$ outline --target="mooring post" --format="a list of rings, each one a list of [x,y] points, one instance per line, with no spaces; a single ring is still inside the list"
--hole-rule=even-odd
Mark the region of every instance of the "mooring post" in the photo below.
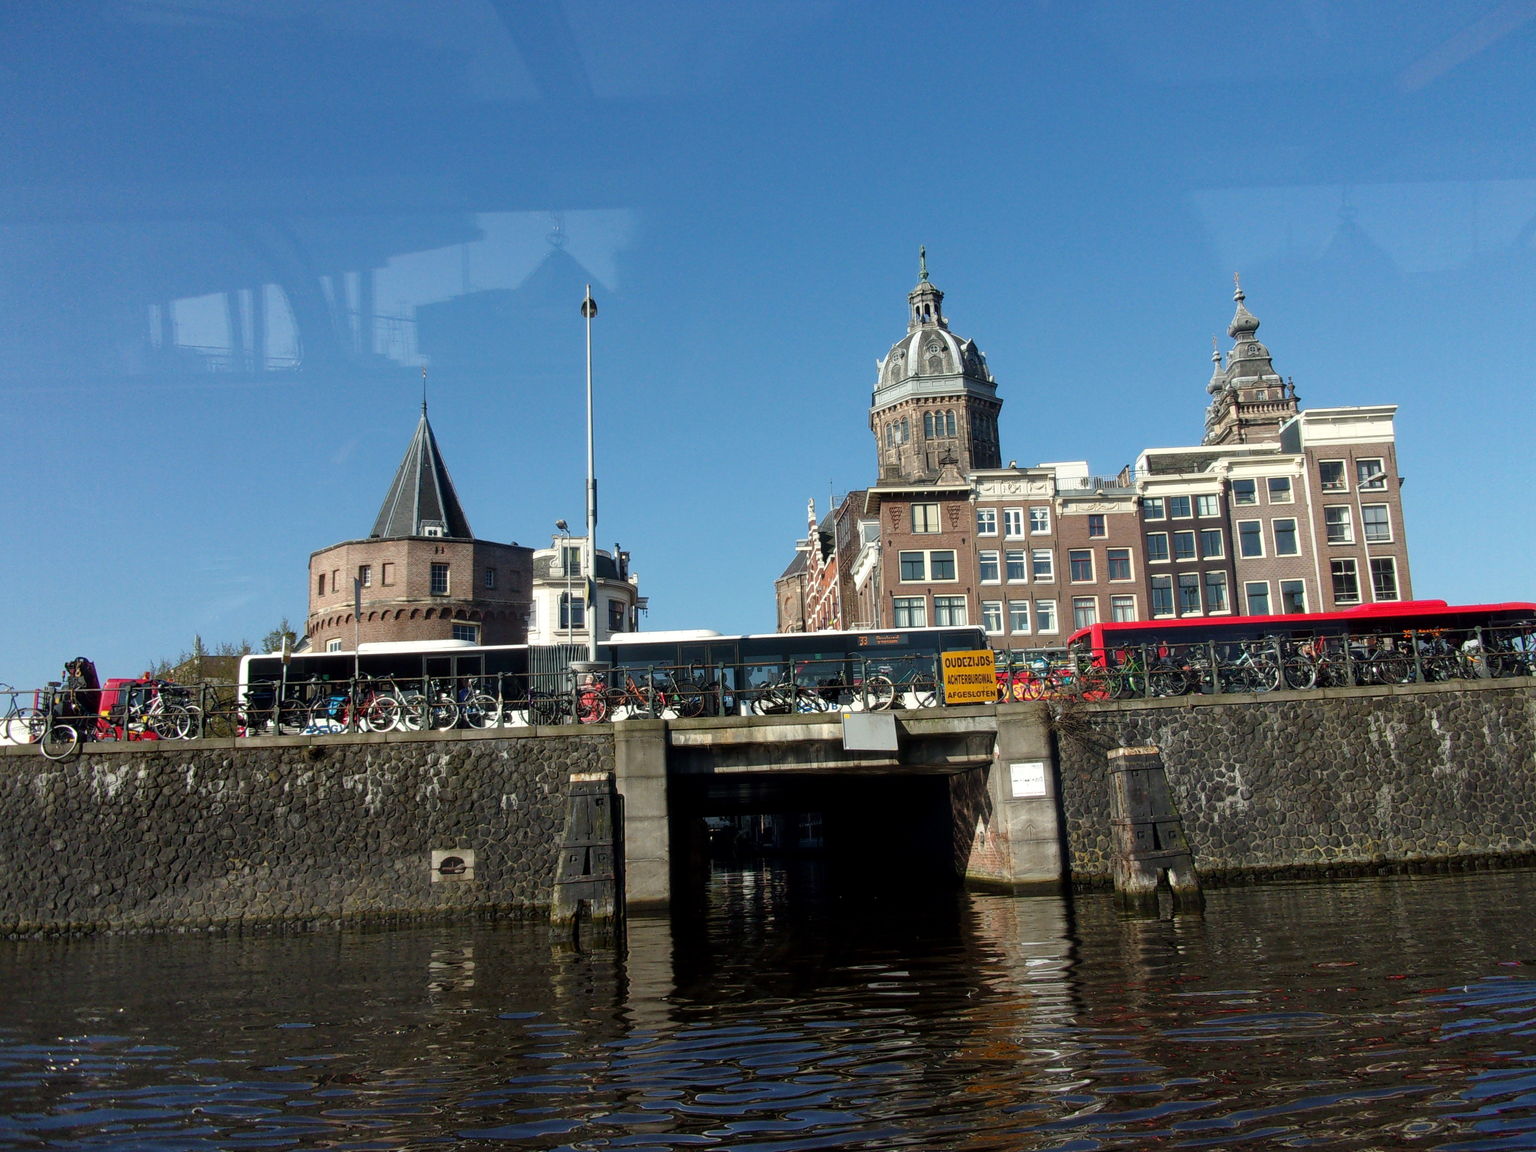
[[[1115,748],[1107,753],[1112,781],[1112,827],[1114,842],[1113,876],[1117,895],[1126,909],[1156,915],[1158,910],[1158,886],[1165,876],[1177,911],[1198,911],[1204,907],[1203,894],[1180,818],[1172,802],[1160,750],[1155,746]]]
[[[569,778],[566,813],[551,907],[551,936],[556,942],[579,949],[616,946],[622,939],[624,911],[622,861],[623,822],[612,773],[573,773]]]

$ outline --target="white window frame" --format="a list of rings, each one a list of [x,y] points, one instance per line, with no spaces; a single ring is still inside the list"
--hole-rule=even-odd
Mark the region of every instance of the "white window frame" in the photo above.
[[[1362,540],[1367,544],[1394,543],[1394,536],[1390,505],[1385,503],[1360,504]],[[1372,525],[1367,518],[1366,513],[1380,510],[1382,523],[1385,529],[1384,534],[1373,534]]]
[[[1106,572],[1108,582],[1127,582],[1135,580],[1135,566],[1132,548],[1111,548],[1106,551]],[[1114,574],[1116,557],[1122,553],[1125,565],[1125,575],[1119,577]]]
[[[1040,506],[1032,506],[1028,509],[1029,535],[1047,535],[1051,533],[1051,511],[1048,507]]]
[[[1334,603],[1341,605],[1353,605],[1362,603],[1357,560],[1353,557],[1340,557],[1331,560],[1329,574]],[[1347,574],[1348,579],[1353,580],[1354,588],[1353,597],[1341,596],[1339,591],[1341,577]]]
[[[1199,536],[1197,531],[1192,529],[1173,531],[1172,536],[1172,557],[1175,562],[1192,562],[1199,558]],[[1188,545],[1187,552],[1181,549],[1181,541],[1187,541]]]
[[[1281,614],[1307,613],[1307,593],[1305,580],[1297,579],[1279,580],[1279,595]],[[1298,587],[1300,592],[1299,607],[1294,609],[1287,604],[1287,597],[1289,592],[1294,592]]]
[[[1244,614],[1249,615],[1272,615],[1272,603],[1270,595],[1270,584],[1266,579],[1257,581],[1245,581],[1243,586],[1244,604]],[[1263,607],[1262,611],[1256,611],[1254,607],[1254,589],[1262,589]]]
[[[1024,510],[1020,508],[1004,508],[1003,513],[1003,525],[1005,539],[1022,539],[1025,535],[1024,522]]]
[[[969,621],[967,596],[935,595],[933,599],[933,613],[934,627],[962,627],[968,625]]]
[[[1205,560],[1225,559],[1225,533],[1219,528],[1199,529],[1199,541],[1200,559]],[[1213,539],[1216,546],[1214,550],[1208,550],[1208,542]]]
[[[1042,582],[1054,582],[1054,555],[1051,549],[1032,549],[1030,557],[1030,571],[1032,580],[1037,583]]]
[[[937,502],[911,503],[909,511],[912,534],[937,534],[943,531],[940,507]]]
[[[1162,497],[1143,497],[1142,502],[1142,520],[1147,521],[1161,521],[1166,519],[1166,506]]]
[[[1265,557],[1264,544],[1263,521],[1258,519],[1237,521],[1237,556],[1241,559],[1261,559]],[[1246,551],[1245,544],[1250,539],[1257,542],[1258,548],[1257,552]],[[1253,526],[1251,536],[1245,535],[1244,528],[1249,525]]]
[[[1387,490],[1387,480],[1384,458],[1355,458],[1355,483],[1357,492],[1383,492]],[[1374,471],[1369,471],[1368,466],[1374,464],[1376,467]]]
[[[998,536],[998,517],[996,508],[978,508],[976,511],[978,536]]]
[[[1349,474],[1346,461],[1342,459],[1321,459],[1316,462],[1318,475],[1319,491],[1326,494],[1348,493],[1350,489],[1349,484]],[[1331,468],[1336,467],[1338,474],[1338,479],[1332,483],[1325,478],[1325,467]]]
[[[1004,574],[1006,582],[1012,584],[1028,584],[1030,577],[1030,562],[1029,549],[1004,549]],[[1015,576],[1015,557],[1017,557],[1017,568],[1019,575]]]
[[[1189,495],[1174,495],[1167,497],[1168,519],[1185,519],[1193,517],[1193,498]],[[1183,511],[1178,510],[1181,506],[1178,502],[1182,502]]]
[[[1176,614],[1176,603],[1172,574],[1160,574],[1150,577],[1150,590],[1149,613],[1152,619],[1162,619],[1173,618]],[[1160,611],[1161,594],[1166,594],[1167,611]]]
[[[1058,626],[1057,601],[1053,599],[1047,600],[1036,600],[1034,610],[1036,633],[1041,634],[1054,634],[1058,632]]]
[[[892,615],[894,627],[927,627],[927,600],[925,596],[892,597]]]
[[[1147,563],[1152,565],[1171,562],[1170,534],[1166,532],[1145,533],[1145,548]],[[1155,537],[1161,540],[1160,548],[1154,548],[1152,542]],[[1154,554],[1160,550],[1161,555]]]
[[[1073,631],[1099,623],[1098,610],[1098,596],[1073,596],[1072,601],[1073,623]]]
[[[1220,515],[1219,497],[1215,494],[1197,494],[1195,498],[1196,518],[1214,518]]]
[[[1175,583],[1176,604],[1179,617],[1203,615],[1202,582],[1201,574],[1197,572],[1184,572],[1177,575]],[[1184,602],[1186,590],[1193,589],[1193,607],[1186,607]]]
[[[1266,477],[1266,492],[1269,505],[1295,503],[1294,487],[1291,477],[1286,476]],[[1283,495],[1277,496],[1276,487],[1277,483],[1283,485],[1282,491]]]
[[[978,581],[983,584],[998,584],[1002,582],[1001,556],[998,550],[992,549],[978,551]],[[991,575],[986,574],[990,565]]]
[[[1031,604],[1030,600],[1009,600],[1007,606],[1009,631],[1013,634],[1029,634],[1032,630],[1031,623],[1032,619]]]
[[[1207,613],[1211,615],[1231,614],[1230,587],[1225,570],[1207,570],[1203,575],[1202,587]]]
[[[1090,547],[1085,549],[1072,549],[1068,551],[1069,569],[1069,583],[1095,583],[1095,563],[1093,551]],[[1077,573],[1078,562],[1086,558],[1088,576],[1080,578]]]
[[[992,635],[1001,635],[1004,631],[1003,601],[987,600],[981,602],[982,627],[985,632]]]
[[[1271,520],[1270,524],[1275,556],[1293,557],[1301,555],[1299,528],[1297,519],[1292,517],[1279,517]],[[1277,526],[1283,523],[1289,523],[1292,549],[1288,551],[1281,551],[1281,537]]]
[[[1401,600],[1401,586],[1398,579],[1396,557],[1391,556],[1371,557],[1368,562],[1373,601],[1381,602],[1394,602]],[[1390,595],[1383,595],[1378,588],[1378,566],[1391,573],[1392,588]]]
[[[1233,506],[1254,506],[1258,504],[1257,487],[1256,479],[1245,477],[1232,479],[1230,488]]]
[[[1136,597],[1132,594],[1119,594],[1110,596],[1110,622],[1133,622],[1138,619],[1137,612]]]
[[[1355,541],[1352,505],[1324,505],[1324,518],[1325,540],[1328,545],[1353,545]]]

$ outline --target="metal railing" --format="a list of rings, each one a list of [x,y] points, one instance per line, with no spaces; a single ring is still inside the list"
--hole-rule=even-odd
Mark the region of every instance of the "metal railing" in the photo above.
[[[1,736],[8,743],[37,742],[55,724],[73,729],[75,742],[434,731],[623,721],[630,719],[868,711],[933,707],[944,703],[939,659],[876,653],[867,657],[769,660],[737,664],[670,666],[605,666],[589,673],[553,666],[528,672],[432,679],[378,677],[258,681],[241,690],[236,684],[153,682],[93,713],[81,714],[77,700],[55,683],[35,692],[0,685]],[[999,700],[1160,698],[1173,696],[1436,682],[1536,675],[1536,629],[1525,625],[1310,638],[1263,637],[1255,639],[1130,645],[1087,652],[997,652]]]

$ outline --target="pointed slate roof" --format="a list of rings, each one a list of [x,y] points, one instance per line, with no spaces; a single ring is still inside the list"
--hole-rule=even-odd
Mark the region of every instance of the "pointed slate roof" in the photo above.
[[[371,537],[440,535],[450,537],[473,539],[472,533],[439,450],[427,416],[427,408],[424,400],[419,422],[377,517]]]

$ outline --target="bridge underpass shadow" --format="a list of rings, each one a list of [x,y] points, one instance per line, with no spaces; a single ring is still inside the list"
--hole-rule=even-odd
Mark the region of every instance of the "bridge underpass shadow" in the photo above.
[[[917,893],[954,892],[962,886],[955,864],[954,831],[947,775],[892,773],[858,775],[776,772],[673,777],[669,784],[673,908],[685,914],[696,913],[711,891],[711,877],[726,869],[773,877],[779,900],[806,904],[807,910],[829,904],[846,908],[910,899]]]

